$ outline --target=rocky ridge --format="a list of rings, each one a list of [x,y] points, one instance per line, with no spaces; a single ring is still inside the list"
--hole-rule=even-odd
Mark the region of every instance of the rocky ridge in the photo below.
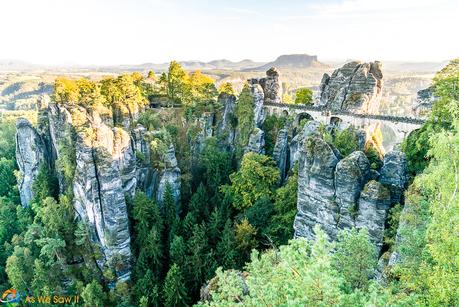
[[[363,63],[355,61],[346,64],[342,67],[336,70],[330,75],[324,73],[320,86],[320,98],[317,104],[321,106],[335,110],[345,110],[363,114],[378,114],[382,92],[383,80],[383,75],[381,69],[381,63],[377,61],[369,63]]]

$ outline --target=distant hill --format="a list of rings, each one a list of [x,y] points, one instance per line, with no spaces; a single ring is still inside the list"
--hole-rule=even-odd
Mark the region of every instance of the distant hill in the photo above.
[[[10,59],[0,59],[0,71],[20,71],[32,69],[37,67],[37,65],[36,65],[22,61]]]
[[[186,70],[239,70],[248,69],[259,66],[265,64],[262,62],[255,62],[251,60],[247,59],[241,61],[235,62],[225,59],[221,59],[208,62],[198,61],[179,61],[179,64]],[[164,71],[168,69],[170,63],[161,63],[157,64],[153,63],[146,63],[138,65],[123,65],[110,67],[110,69],[135,70],[145,70]]]
[[[249,70],[263,71],[267,70],[272,67],[283,69],[302,69],[314,67],[326,67],[328,66],[318,61],[316,55],[312,56],[307,54],[291,54],[289,55],[282,55],[278,57],[275,61],[267,63],[263,65]]]

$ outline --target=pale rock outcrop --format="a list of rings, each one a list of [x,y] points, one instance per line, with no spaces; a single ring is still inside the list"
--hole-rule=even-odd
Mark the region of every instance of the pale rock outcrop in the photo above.
[[[225,93],[221,93],[218,98],[218,102],[223,106],[223,111],[220,119],[216,119],[218,123],[216,132],[217,136],[221,137],[225,145],[230,147],[230,148],[234,146],[235,132],[235,127],[233,127],[234,123],[236,104],[236,96],[229,94]]]
[[[245,150],[245,153],[250,152],[252,152],[260,154],[264,154],[265,152],[264,145],[265,147],[265,139],[264,137],[265,135],[263,130],[259,128],[254,128],[249,138],[248,144]]]
[[[131,135],[133,146],[136,156],[137,168],[136,172],[137,183],[137,187],[144,191],[146,195],[150,198],[155,198],[154,192],[157,185],[158,177],[158,171],[151,166],[151,156],[150,145],[148,141],[149,137],[151,133],[142,125],[138,124],[135,128],[131,130]]]
[[[369,63],[363,63],[354,61],[346,64],[342,67],[334,71],[331,76],[324,74],[320,86],[320,96],[319,105],[335,110],[347,110],[356,113],[364,113],[377,114],[379,111],[383,82],[383,77],[381,69],[381,63],[377,61]]]
[[[275,67],[271,67],[266,73],[266,78],[259,79],[259,82],[263,89],[264,93],[264,99],[265,103],[282,103],[282,87],[279,80],[279,74]]]
[[[178,205],[180,199],[181,177],[181,171],[178,165],[175,153],[175,149],[172,143],[171,143],[162,158],[165,166],[164,170],[160,173],[159,177],[160,177],[157,189],[156,196],[157,201],[161,204],[163,201],[167,185],[170,185],[174,199]]]
[[[192,144],[193,149],[194,147],[195,152],[199,154],[203,149],[205,144],[205,140],[213,136],[214,128],[215,114],[212,112],[204,112],[197,120],[197,124],[199,128],[199,132],[197,136],[196,135],[196,139]]]
[[[386,185],[389,189],[391,194],[391,203],[393,204],[402,202],[403,191],[405,190],[406,185],[408,181],[406,156],[403,152],[394,150],[395,151],[388,152],[384,157],[384,162],[380,172],[380,176],[379,180],[382,184]]]
[[[434,95],[435,88],[432,86],[429,87],[421,90],[417,92],[417,96],[413,103],[412,107],[412,111],[416,117],[425,118],[430,114],[434,103],[438,98]]]
[[[32,187],[35,179],[42,165],[47,163],[48,153],[43,139],[27,119],[23,118],[18,118],[16,125],[16,158],[20,173],[18,181],[18,186],[20,195],[21,203],[23,207],[29,206],[34,196]]]
[[[253,86],[259,84],[261,87],[263,94],[263,101],[266,103],[282,103],[282,88],[281,84],[279,80],[279,73],[275,67],[271,67],[266,73],[266,77],[257,79],[258,78],[253,78],[248,80],[249,84]]]
[[[253,98],[254,112],[254,121],[255,127],[261,128],[265,118],[265,112],[263,102],[264,104],[264,95],[263,90],[260,85],[256,84],[255,84],[251,86],[251,93]]]
[[[320,135],[314,132],[313,125],[308,128],[304,129],[303,133],[311,133],[303,139],[299,152],[298,165],[298,182],[297,207],[298,211],[294,223],[295,237],[304,237],[308,239],[314,239],[313,227],[318,223],[331,240],[335,240],[339,230],[355,227],[368,229],[371,240],[380,251],[382,246],[386,219],[391,205],[391,192],[385,185],[372,179],[372,173],[368,159],[362,151],[356,151],[343,158],[337,149],[323,140]],[[399,183],[393,173],[400,174],[394,170],[393,164],[396,159],[388,158],[386,167],[392,171],[388,173],[394,184]],[[399,156],[395,152],[392,156]]]
[[[273,153],[273,157],[280,170],[281,181],[283,181],[288,171],[289,157],[288,134],[288,128],[284,128],[279,130],[274,148]]]
[[[336,202],[339,208],[339,215],[338,228],[350,228],[354,226],[354,220],[357,213],[358,203],[361,191],[365,184],[369,180],[370,172],[370,165],[368,159],[362,151],[356,151],[343,159],[337,164],[335,172],[335,186]]]
[[[93,241],[101,246],[104,258],[97,261],[102,268],[106,263],[112,263],[114,259],[119,259],[116,265],[118,280],[127,280],[130,275],[130,237],[125,194],[133,195],[136,187],[136,161],[129,134],[121,128],[112,128],[103,123],[97,113],[87,114],[82,107],[79,111],[86,115],[88,120],[85,125],[87,129],[78,133],[75,146],[76,156],[76,166],[75,175],[73,180],[74,206],[79,218],[88,223],[90,227]],[[88,131],[93,131],[89,136]]]
[[[386,217],[391,204],[390,195],[390,191],[382,184],[376,181],[372,180],[367,183],[362,191],[358,204],[358,212],[355,224],[356,228],[366,228],[369,234],[370,240],[374,243],[378,250],[382,248]]]
[[[73,137],[75,132],[72,126],[72,116],[68,110],[53,103],[50,103],[46,111],[46,120],[48,124],[48,130],[47,134],[49,137],[51,145],[50,147],[53,159],[58,160],[61,156],[61,151],[64,145],[70,151],[74,151]],[[64,175],[58,167],[56,173],[59,183],[59,188],[61,193],[64,193],[69,187],[66,185],[70,184],[64,180]],[[39,112],[40,114],[44,112]]]
[[[300,150],[298,176],[298,194],[297,207],[298,211],[294,223],[295,237],[304,237],[308,239],[314,239],[313,229],[316,224],[320,225],[330,238],[335,238],[337,233],[336,223],[338,216],[339,208],[335,201],[334,171],[339,160],[331,146],[319,137],[313,136],[305,139],[305,144]]]
[[[304,140],[309,136],[316,134],[318,134],[318,130],[321,124],[317,121],[308,121],[303,128],[291,141],[289,146],[290,154],[289,153],[290,159],[290,167],[291,169],[298,160],[299,160],[300,152],[301,149],[304,145]]]

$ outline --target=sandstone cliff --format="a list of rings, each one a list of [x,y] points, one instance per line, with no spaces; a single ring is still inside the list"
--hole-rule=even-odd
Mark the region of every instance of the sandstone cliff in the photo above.
[[[320,99],[318,105],[335,110],[346,110],[358,113],[363,113],[378,114],[382,92],[383,80],[383,75],[381,69],[381,63],[377,61],[369,63],[351,62],[346,64],[342,67],[334,71],[332,75],[324,74],[320,86]]]
[[[343,159],[337,149],[323,140],[318,133],[314,133],[314,122],[310,122],[298,136],[293,151],[293,156],[298,155],[298,198],[297,203],[298,211],[294,222],[295,236],[314,239],[313,227],[318,223],[331,239],[335,239],[339,230],[352,227],[367,228],[371,239],[379,251],[383,244],[383,237],[388,211],[394,203],[399,202],[406,182],[406,166],[403,162],[405,158],[401,152],[388,152],[382,171],[380,182],[375,181],[366,155],[360,151],[353,152]]]

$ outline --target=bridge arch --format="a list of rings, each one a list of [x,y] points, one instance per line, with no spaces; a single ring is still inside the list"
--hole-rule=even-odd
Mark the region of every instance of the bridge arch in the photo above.
[[[314,117],[310,114],[307,112],[300,112],[302,113],[298,113],[295,118],[294,123],[295,126],[299,126],[302,120],[314,120]]]
[[[330,119],[330,125],[332,125],[338,127],[342,126],[343,124],[343,119],[339,118],[341,117],[335,116],[331,116]]]

